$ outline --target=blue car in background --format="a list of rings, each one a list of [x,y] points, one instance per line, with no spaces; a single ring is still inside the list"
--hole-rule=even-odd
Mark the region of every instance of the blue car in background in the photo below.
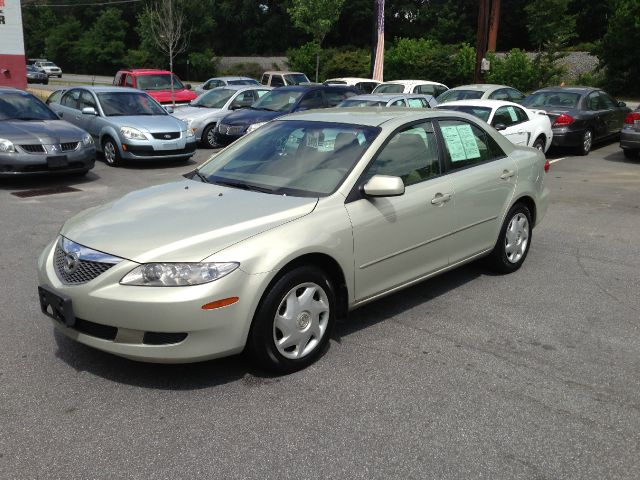
[[[313,109],[335,107],[345,99],[359,94],[360,92],[357,88],[349,86],[321,85],[297,85],[277,88],[264,95],[255,103],[246,109],[239,110],[228,115],[219,122],[215,130],[215,143],[219,146],[226,146],[244,135],[253,131],[269,121],[288,113]]]

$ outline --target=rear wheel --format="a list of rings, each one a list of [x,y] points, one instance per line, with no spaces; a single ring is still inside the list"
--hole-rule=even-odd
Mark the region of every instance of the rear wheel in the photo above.
[[[583,134],[580,146],[578,148],[578,154],[582,156],[588,155],[591,150],[593,142],[593,131],[587,128]]]
[[[529,251],[532,235],[532,225],[531,214],[528,208],[521,203],[517,203],[509,211],[502,226],[498,240],[493,250],[487,259],[489,266],[494,270],[503,273],[510,273],[515,271],[521,267]]]
[[[107,137],[103,142],[103,154],[105,162],[108,166],[115,167],[121,165],[121,158],[118,147],[115,142],[111,137]]]
[[[545,146],[546,144],[544,137],[540,136],[535,140],[535,141],[532,146],[532,147],[537,149],[543,152],[544,153]]]
[[[638,154],[638,150],[634,149],[623,149],[624,155],[625,157],[629,159],[633,159],[637,158]]]
[[[208,148],[218,148],[215,140],[215,135],[214,131],[217,124],[211,124],[206,127],[203,132],[201,140],[203,145]]]
[[[336,300],[333,286],[327,275],[320,269],[310,266],[300,266],[282,275],[265,294],[256,312],[247,344],[247,350],[259,367],[280,373],[292,372],[306,367],[315,361],[327,345],[335,319]]]

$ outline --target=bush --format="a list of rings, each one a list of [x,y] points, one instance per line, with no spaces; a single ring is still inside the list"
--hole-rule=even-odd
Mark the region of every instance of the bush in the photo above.
[[[315,75],[316,65],[316,45],[310,42],[298,48],[288,50],[287,54],[289,69],[305,73],[310,79]],[[323,70],[330,55],[329,50],[325,49],[321,49],[320,54],[320,70],[319,75],[320,79],[326,78],[324,74]]]
[[[189,63],[189,80],[196,80],[203,81],[218,74],[218,60],[210,49],[208,49],[203,52],[196,52],[190,53],[188,57]]]
[[[321,79],[340,77],[369,77],[370,69],[370,52],[365,49],[351,50],[331,51],[328,60],[323,64],[321,64]]]
[[[400,38],[395,42],[394,46],[385,52],[385,80],[404,79],[420,79],[436,81],[444,83],[456,83],[453,78],[451,66],[452,62],[451,58],[455,52],[455,46],[442,45],[438,42],[433,40]]]

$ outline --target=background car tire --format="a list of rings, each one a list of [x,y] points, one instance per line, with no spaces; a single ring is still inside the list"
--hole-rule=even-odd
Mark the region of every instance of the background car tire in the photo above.
[[[333,285],[328,276],[319,268],[311,266],[301,266],[285,273],[268,287],[256,311],[247,343],[246,351],[260,368],[277,373],[288,373],[302,369],[314,362],[327,347],[335,321],[336,299]],[[296,345],[287,346],[284,342],[280,347],[276,346],[277,338],[283,339],[290,336]],[[283,319],[290,316],[291,324],[284,325],[277,318]],[[305,337],[311,336],[305,344]],[[285,348],[290,350],[283,354]],[[296,358],[286,358],[296,356],[301,355]],[[325,303],[328,308],[324,310]]]
[[[511,208],[506,216],[499,235],[498,240],[491,254],[486,258],[486,262],[491,269],[500,273],[510,273],[519,269],[525,260],[531,245],[532,233],[532,223],[531,214],[528,208],[521,203],[517,203]]]
[[[578,148],[578,154],[582,156],[588,155],[591,150],[593,143],[593,131],[588,127],[583,134],[580,146]]]
[[[534,142],[532,146],[532,147],[537,149],[543,152],[544,153],[545,148],[546,144],[545,139],[541,136],[539,136]]]
[[[631,159],[636,159],[638,156],[638,150],[632,149],[623,149],[624,155],[626,158]]]
[[[103,157],[105,162],[108,166],[115,167],[121,165],[121,158],[118,146],[115,142],[111,137],[106,137],[103,141]]]
[[[209,124],[204,130],[202,134],[201,141],[202,145],[207,148],[217,148],[217,143],[216,145],[214,131],[216,124]]]

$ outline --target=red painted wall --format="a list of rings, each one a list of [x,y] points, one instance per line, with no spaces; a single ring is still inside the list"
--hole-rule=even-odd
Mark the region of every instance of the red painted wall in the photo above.
[[[22,89],[27,89],[26,72],[26,60],[24,55],[16,55],[0,54],[0,86],[9,86]]]

